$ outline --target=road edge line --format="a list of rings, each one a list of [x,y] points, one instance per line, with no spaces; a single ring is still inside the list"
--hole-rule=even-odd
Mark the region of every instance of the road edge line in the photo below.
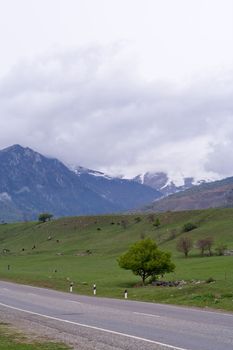
[[[0,304],[1,306],[10,308],[11,309],[19,311],[38,316],[46,318],[53,320],[71,324],[100,331],[113,334],[122,336],[142,341],[155,344],[166,347],[171,349],[180,350],[189,350],[187,349],[178,347],[168,344],[155,341],[148,339],[135,336],[128,334],[110,330],[94,326],[87,325],[72,321],[66,320],[51,316],[42,314],[27,310],[15,307],[7,304],[1,303]]]

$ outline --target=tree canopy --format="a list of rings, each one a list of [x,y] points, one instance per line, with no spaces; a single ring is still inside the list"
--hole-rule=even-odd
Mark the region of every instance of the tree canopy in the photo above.
[[[180,238],[177,242],[177,250],[185,254],[185,257],[188,257],[188,254],[191,249],[192,249],[193,245],[192,239],[191,238],[187,236],[182,236],[184,237],[180,237]]]
[[[212,253],[211,249],[214,242],[214,241],[212,237],[207,237],[202,239],[201,239],[197,241],[196,246],[197,244],[197,248],[199,248],[201,252],[201,255],[204,255],[204,253],[207,249],[208,253],[208,255],[211,256],[212,254]]]
[[[159,276],[165,274],[166,272],[170,272],[174,271],[175,267],[174,263],[171,262],[171,254],[167,252],[164,252],[158,249],[157,244],[152,239],[149,238],[138,241],[132,245],[126,253],[122,255],[118,258],[118,262],[120,267],[128,270],[132,270],[135,275],[139,275],[142,279],[142,283],[145,284],[146,279],[151,276],[156,279]]]
[[[52,214],[48,213],[41,213],[42,214],[39,214],[38,219],[41,223],[42,222],[50,221],[53,216]]]

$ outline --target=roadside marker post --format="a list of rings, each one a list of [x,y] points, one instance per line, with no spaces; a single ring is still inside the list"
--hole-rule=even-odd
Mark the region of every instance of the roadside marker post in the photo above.
[[[96,295],[96,284],[94,282],[93,289],[93,294]]]
[[[128,294],[127,289],[125,289],[124,294],[124,298],[127,299],[128,298]]]
[[[72,294],[73,290],[73,282],[71,282],[70,285],[70,291]]]

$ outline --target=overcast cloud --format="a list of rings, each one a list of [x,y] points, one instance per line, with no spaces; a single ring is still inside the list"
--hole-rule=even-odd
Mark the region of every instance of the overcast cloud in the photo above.
[[[164,55],[165,65],[161,66],[161,60],[154,61],[154,68],[150,68],[151,76],[139,56],[135,58],[135,44],[132,37],[123,36],[119,39],[112,34],[113,40],[106,40],[101,43],[87,43],[81,46],[70,43],[69,47],[44,49],[41,54],[27,55],[20,57],[3,72],[0,81],[0,144],[1,148],[17,143],[30,147],[46,155],[56,157],[68,164],[76,164],[104,171],[111,174],[122,174],[132,176],[145,171],[166,171],[172,176],[176,177],[181,173],[188,176],[216,178],[233,175],[233,66],[219,57],[214,66],[210,58],[203,57],[204,66],[197,71],[192,61],[189,66],[184,64],[184,73],[180,64],[170,68],[167,63],[168,56]],[[159,74],[160,67],[164,73],[167,67],[171,77],[163,73]],[[233,33],[227,32],[229,41],[233,37]],[[210,70],[206,69],[206,59],[210,64]],[[183,53],[188,57],[185,46]],[[233,52],[228,48],[230,57]],[[165,39],[168,33],[164,32]],[[178,39],[177,46],[181,44]],[[184,5],[182,1],[177,2]]]

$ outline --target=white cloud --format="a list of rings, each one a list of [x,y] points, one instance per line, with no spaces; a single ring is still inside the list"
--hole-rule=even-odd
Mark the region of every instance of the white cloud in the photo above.
[[[139,73],[139,69],[125,44],[120,43],[116,45],[90,47],[85,49],[71,50],[40,56],[32,60],[22,61],[11,70],[0,82],[0,147],[16,143],[31,147],[47,155],[55,156],[68,163],[74,163],[112,173],[122,173],[130,176],[149,170],[165,170],[172,174],[182,173],[187,176],[203,177],[233,174],[233,165],[228,162],[227,155],[232,149],[233,130],[231,126],[233,119],[233,74],[229,73],[225,78],[222,73],[207,79],[201,79],[192,85],[181,88],[157,81],[146,81]]]

